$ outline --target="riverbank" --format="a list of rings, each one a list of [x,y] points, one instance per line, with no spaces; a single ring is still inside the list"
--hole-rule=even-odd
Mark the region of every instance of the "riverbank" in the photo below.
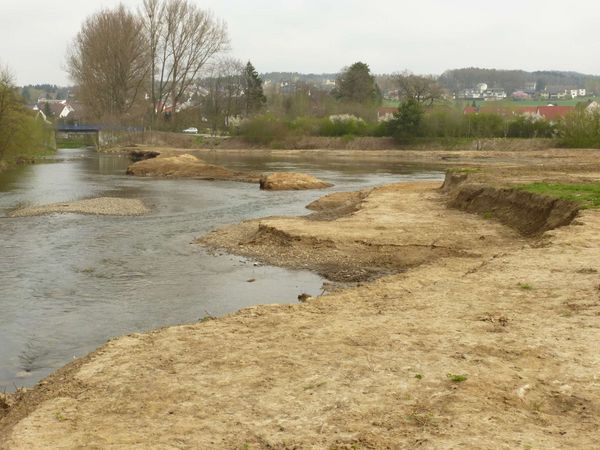
[[[381,150],[468,150],[483,151],[506,150],[512,151],[529,150],[543,150],[557,147],[557,139],[537,138],[417,138],[410,143],[400,144],[390,137],[354,136],[350,135],[339,137],[309,136],[295,136],[267,144],[252,143],[238,136],[223,136],[189,135],[182,133],[149,131],[141,133],[118,133],[110,140],[113,144],[100,148],[104,152],[112,152],[131,147],[146,146],[192,150],[197,149],[228,150],[270,150],[274,149],[297,150],[343,150],[347,151],[362,150],[372,151]]]
[[[582,210],[563,227],[526,234],[500,222],[502,206],[494,210],[474,209],[475,214],[448,207],[466,187],[483,186],[499,190],[501,198],[510,198],[501,190],[533,180],[580,181],[598,180],[597,155],[583,153],[578,157],[557,152],[535,160],[494,160],[487,171],[457,170],[459,180],[449,181],[446,192],[436,183],[395,184],[352,195],[331,196],[315,204],[316,217],[269,218],[226,227],[200,239],[204,243],[279,264],[319,271],[339,282],[329,294],[297,305],[252,307],[226,317],[117,339],[61,370],[19,398],[0,422],[1,448],[102,446],[169,446],[213,448],[541,448],[594,448],[600,418],[596,343],[599,337],[600,292],[599,288],[600,210]]]

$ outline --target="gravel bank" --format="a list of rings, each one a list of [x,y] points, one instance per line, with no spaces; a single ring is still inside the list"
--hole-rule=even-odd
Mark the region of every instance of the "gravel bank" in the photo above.
[[[43,215],[57,213],[72,213],[98,215],[129,216],[146,214],[150,211],[141,200],[135,199],[131,199],[104,197],[88,199],[77,201],[56,203],[45,205],[28,207],[15,210],[9,213],[9,217],[26,217]]]

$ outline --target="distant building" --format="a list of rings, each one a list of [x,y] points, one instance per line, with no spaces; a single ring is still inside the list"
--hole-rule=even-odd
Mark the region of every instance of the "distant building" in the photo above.
[[[537,82],[526,82],[523,91],[530,95],[532,95],[536,93],[537,91]]]
[[[500,100],[505,99],[507,95],[504,89],[498,88],[489,88],[486,83],[478,83],[475,88],[470,88],[459,91],[457,98],[467,100],[478,100],[482,99],[487,101],[494,100]]]
[[[557,86],[550,86],[541,94],[542,98],[553,99],[564,99],[570,97],[570,98],[585,97],[587,94],[587,90],[584,88],[571,87]]]
[[[524,91],[520,90],[521,91],[516,91],[510,96],[515,100],[527,100],[531,99],[531,95],[528,93]]]
[[[586,112],[591,113],[593,113],[600,112],[600,103],[596,102],[597,101],[592,101],[586,108]]]
[[[502,100],[508,97],[504,89],[498,88],[487,89],[483,94],[483,97],[485,101]]]
[[[396,112],[398,112],[398,108],[392,107],[380,107],[377,111],[377,118],[378,122],[385,122],[389,121],[393,119]]]
[[[48,116],[47,112],[49,112],[51,116],[56,119],[66,119],[76,110],[65,100],[53,100],[42,98],[40,98],[36,104],[31,108],[35,111],[40,111],[44,112],[44,117]]]
[[[513,108],[508,108],[500,106],[497,107],[490,105],[479,108],[471,106],[467,107],[463,110],[464,114],[494,114],[506,117],[521,115],[536,120],[546,120],[550,122],[555,122],[576,110],[574,106],[557,106],[553,105],[541,106],[533,106]],[[600,111],[600,104],[597,104],[597,107]]]

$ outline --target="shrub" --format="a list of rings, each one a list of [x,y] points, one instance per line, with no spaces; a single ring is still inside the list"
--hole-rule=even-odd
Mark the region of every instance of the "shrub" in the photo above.
[[[261,115],[246,120],[241,123],[238,129],[238,134],[245,140],[250,143],[255,144],[268,145],[274,142],[285,142],[291,135],[289,126],[281,119],[271,115]]]
[[[558,124],[558,133],[560,137],[561,145],[568,147],[579,148],[600,148],[600,111],[590,112],[583,110],[579,110],[568,115]]]
[[[508,137],[523,138],[551,138],[555,133],[555,126],[546,120],[536,119],[523,116],[518,116],[508,124]]]
[[[319,131],[319,135],[322,136],[337,137],[349,135],[359,136],[366,135],[368,130],[366,122],[362,119],[352,115],[346,114],[334,115],[324,120],[321,124]]]

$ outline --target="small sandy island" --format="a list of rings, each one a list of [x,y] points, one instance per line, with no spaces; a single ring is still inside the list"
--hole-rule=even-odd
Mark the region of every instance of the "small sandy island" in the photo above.
[[[88,199],[78,201],[57,203],[45,205],[28,207],[15,210],[9,213],[9,217],[23,217],[36,216],[57,213],[72,213],[96,215],[130,216],[147,214],[150,211],[141,200],[135,199],[104,197]]]
[[[188,154],[172,155],[166,154],[157,157],[136,162],[130,165],[127,170],[128,175],[155,177],[180,178],[193,178],[211,180],[220,180],[237,181],[253,183],[258,183],[260,178],[260,174],[233,171],[223,167],[206,163],[206,162],[192,155]]]
[[[281,173],[272,173],[261,176],[260,181],[260,189],[273,191],[282,190],[298,190],[321,189],[332,187],[333,184],[325,182],[309,174],[289,172],[285,172]]]
[[[283,173],[263,174],[258,173],[233,171],[221,166],[209,164],[197,157],[189,154],[172,154],[173,150],[161,155],[158,151],[147,159],[143,159],[130,165],[127,170],[128,175],[152,177],[181,178],[192,178],[208,180],[236,181],[260,184],[260,188],[264,190],[295,190],[320,189],[334,186],[331,184],[323,181],[309,174],[284,172]],[[135,153],[130,153],[134,159],[142,158]]]
[[[565,160],[556,160],[550,165],[449,172],[445,183],[399,183],[356,193],[330,195],[311,205],[312,213],[302,217],[270,217],[225,227],[199,239],[200,243],[282,265],[319,271],[338,283],[319,298],[302,297],[303,304],[258,306],[221,318],[118,338],[56,372],[31,390],[0,401],[0,448],[84,448],[319,449],[438,449],[442,448],[597,449],[600,424],[600,384],[598,380],[600,329],[600,209],[580,209],[579,203],[522,191],[521,184],[536,180],[589,183],[600,173],[594,165],[576,165],[567,173]]]

